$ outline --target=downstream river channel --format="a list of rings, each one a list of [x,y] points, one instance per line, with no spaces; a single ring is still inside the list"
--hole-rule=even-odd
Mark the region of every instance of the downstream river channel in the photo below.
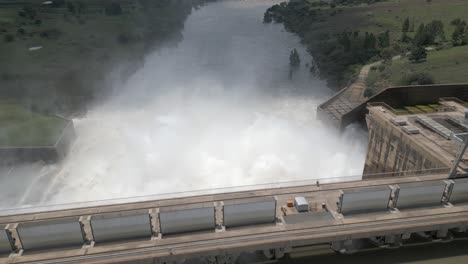
[[[74,120],[78,138],[71,152],[63,163],[54,165],[36,164],[3,168],[0,172],[0,207],[6,208],[78,202],[219,188],[293,181],[325,179],[344,180],[350,176],[360,176],[364,165],[367,138],[364,132],[352,127],[341,134],[316,120],[316,107],[331,94],[325,83],[309,70],[314,61],[307,53],[297,37],[285,31],[281,24],[262,24],[264,10],[279,1],[266,0],[232,1],[212,2],[193,11],[186,21],[181,41],[156,50],[147,56],[141,68],[126,82],[115,81],[113,97],[90,110],[86,117]],[[468,263],[462,248],[466,249],[466,242],[421,248],[369,253],[351,257],[331,255],[293,261],[289,259],[286,263]],[[288,57],[293,49],[298,49],[302,65],[297,69],[291,70]],[[426,262],[425,255],[433,260]]]
[[[41,164],[5,169],[1,184],[2,206],[6,207],[77,202],[137,196],[294,181],[325,179],[341,180],[360,177],[364,164],[367,138],[364,132],[352,127],[344,134],[328,128],[315,118],[316,107],[332,93],[310,69],[313,61],[294,34],[286,32],[281,24],[263,24],[263,14],[267,8],[278,1],[264,0],[238,1],[234,0],[210,3],[192,11],[185,23],[181,40],[175,44],[168,44],[147,55],[140,69],[125,82],[116,80],[113,84],[114,94],[107,100],[92,108],[84,118],[74,120],[76,132],[78,137],[71,152],[62,164],[45,166]],[[292,49],[298,49],[302,65],[296,69],[290,69],[289,56]]]

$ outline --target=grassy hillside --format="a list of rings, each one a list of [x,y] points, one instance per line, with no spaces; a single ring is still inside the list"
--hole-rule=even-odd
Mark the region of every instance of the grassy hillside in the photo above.
[[[426,61],[418,63],[412,63],[406,58],[393,61],[390,65],[385,65],[384,67],[375,69],[371,71],[368,80],[369,84],[379,90],[389,86],[406,85],[404,77],[412,74],[413,73],[430,73],[433,79],[434,83],[468,83],[468,46],[461,46],[437,51],[429,52]]]
[[[178,41],[185,21],[194,6],[202,5],[205,0],[54,0],[52,5],[43,5],[44,0],[0,0],[0,147],[13,146],[41,146],[54,144],[65,123],[61,118],[54,117],[54,113],[66,116],[79,114],[86,110],[87,105],[106,96],[111,90],[109,76],[123,80],[142,65],[145,54],[164,44]]]
[[[42,5],[42,0],[13,1],[7,0],[0,0],[0,97],[16,98],[25,105],[32,106],[41,111],[68,114],[75,113],[97,97],[105,95],[109,89],[108,73],[112,70],[115,77],[124,79],[142,64],[142,58],[149,51],[167,41],[178,39],[185,20],[195,4],[204,1],[186,0],[179,1],[165,0],[156,1],[146,0],[74,0],[56,1],[57,5]]]
[[[433,0],[429,3],[424,0],[391,0],[368,4],[353,4],[319,5],[317,0],[305,0],[303,1],[295,1],[272,8],[265,13],[272,13],[273,20],[284,23],[287,29],[298,34],[308,47],[322,73],[322,77],[328,80],[330,86],[338,88],[342,87],[356,76],[361,66],[370,62],[389,58],[389,56],[401,55],[405,56],[413,45],[412,41],[421,23],[427,24],[434,20],[438,20],[442,22],[446,40],[438,39],[435,46],[439,46],[444,52],[438,56],[444,56],[448,54],[463,52],[463,49],[456,49],[450,52],[444,50],[451,48],[451,37],[456,27],[450,23],[455,19],[468,20],[468,2],[464,0]],[[425,70],[439,69],[434,78],[442,82],[447,80],[440,77],[444,68],[437,65],[438,60],[427,60]],[[406,34],[410,40],[402,42],[402,25],[408,17],[410,28]],[[450,74],[456,74],[451,80],[468,82],[468,77],[457,71]],[[385,36],[388,32],[388,44],[380,45],[379,36]],[[367,35],[371,36],[371,48],[366,47]],[[434,52],[431,56],[437,56]]]

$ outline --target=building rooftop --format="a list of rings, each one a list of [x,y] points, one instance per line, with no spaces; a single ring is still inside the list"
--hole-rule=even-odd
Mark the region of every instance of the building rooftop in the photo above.
[[[396,129],[401,131],[401,136],[425,152],[435,154],[442,163],[447,165],[447,167],[451,167],[465,138],[468,134],[468,114],[465,118],[465,112],[468,108],[468,104],[456,98],[440,98],[438,103],[421,105],[416,105],[392,107],[383,102],[369,103],[367,107],[369,114],[373,119],[378,118],[388,124],[392,129]],[[465,154],[458,168],[468,172],[468,154]]]

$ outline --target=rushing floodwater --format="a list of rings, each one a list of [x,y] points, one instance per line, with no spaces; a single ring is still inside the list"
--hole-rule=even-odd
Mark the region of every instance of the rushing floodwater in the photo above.
[[[182,40],[178,45],[158,50],[146,57],[144,66],[125,83],[115,82],[115,94],[110,100],[91,110],[84,119],[74,120],[78,138],[73,149],[63,164],[40,168],[16,168],[9,177],[2,177],[2,205],[7,207],[33,204],[72,202],[254,184],[339,177],[360,174],[363,168],[367,140],[360,131],[349,129],[342,135],[326,127],[315,119],[316,106],[330,94],[324,82],[313,76],[305,65],[311,63],[311,59],[294,35],[286,32],[280,24],[262,24],[263,13],[274,1],[228,1],[210,4],[192,13],[186,22]],[[289,79],[289,52],[296,47],[301,55],[302,65]],[[21,171],[34,171],[32,176]]]

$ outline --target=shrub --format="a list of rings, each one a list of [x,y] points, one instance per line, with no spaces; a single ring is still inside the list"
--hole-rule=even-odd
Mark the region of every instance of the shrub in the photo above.
[[[52,7],[61,7],[65,5],[65,0],[54,0],[52,3]]]
[[[13,35],[11,34],[6,34],[4,37],[4,41],[7,42],[13,42],[15,39]]]
[[[41,37],[51,39],[58,39],[62,34],[63,33],[59,30],[55,28],[51,29],[50,29],[42,31],[40,34]]]
[[[140,39],[138,36],[131,33],[120,33],[117,37],[117,42],[120,44],[124,45],[136,42]]]
[[[35,19],[35,18],[37,14],[36,10],[34,8],[27,6],[29,7],[23,7],[23,10],[22,10],[24,14],[24,17],[27,17],[31,19]],[[21,11],[20,11],[19,15],[20,13],[20,17],[21,15]]]
[[[375,94],[375,90],[372,88],[369,87],[365,89],[363,94],[364,96],[364,97],[368,98],[373,96]]]
[[[120,3],[116,1],[111,1],[113,2],[108,3],[105,8],[105,13],[110,16],[113,16],[122,14],[122,9]]]
[[[409,56],[409,60],[412,62],[418,62],[426,60],[427,56],[427,54],[425,48],[421,46],[416,46],[411,49],[411,52]]]
[[[434,80],[432,76],[428,73],[422,72],[417,73],[413,72],[412,73],[406,74],[403,76],[399,83],[402,85],[423,85],[434,84]]]

